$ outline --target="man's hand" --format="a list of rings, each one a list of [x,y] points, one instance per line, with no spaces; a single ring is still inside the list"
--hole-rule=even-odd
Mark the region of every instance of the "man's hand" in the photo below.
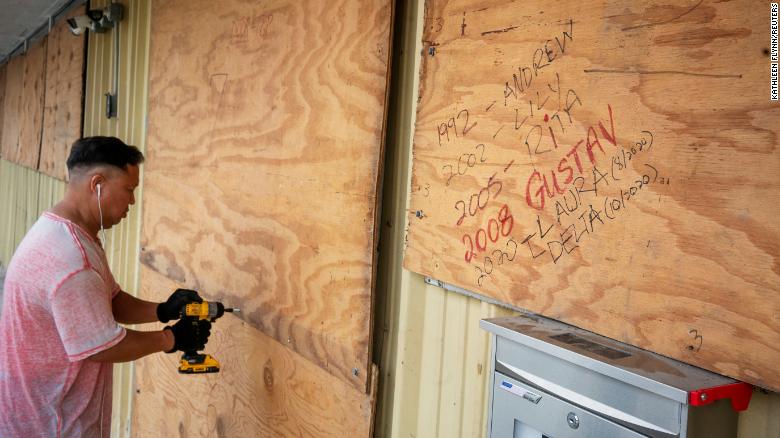
[[[176,290],[167,300],[167,301],[158,305],[156,310],[157,316],[160,322],[165,323],[175,319],[179,319],[186,305],[195,302],[199,303],[203,301],[202,299],[196,291],[187,289],[176,289]]]
[[[172,353],[178,350],[183,352],[203,350],[210,334],[211,323],[207,320],[191,320],[185,319],[179,321],[172,326],[165,327],[164,330],[170,330],[174,336],[174,344],[173,348],[165,353]]]

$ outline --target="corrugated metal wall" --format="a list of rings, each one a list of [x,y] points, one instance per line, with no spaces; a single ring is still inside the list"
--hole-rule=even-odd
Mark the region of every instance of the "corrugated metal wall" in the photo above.
[[[41,213],[62,197],[65,191],[65,183],[25,167],[0,159],[0,265],[7,266],[14,251],[27,231],[37,219]]]
[[[85,102],[84,136],[99,135],[115,136],[145,151],[148,84],[148,53],[150,37],[150,22],[151,0],[121,1],[125,6],[125,16],[119,27],[119,63],[117,118],[106,118],[105,93],[113,91],[114,57],[114,33],[90,34],[88,43]],[[136,191],[136,203],[131,209],[126,219],[107,233],[106,253],[114,276],[126,292],[136,295],[139,282],[139,249],[141,213],[140,208],[143,191],[143,183]],[[132,400],[133,362],[115,365],[113,399],[112,437],[130,436]],[[91,1],[91,9],[102,8],[109,4],[109,0]],[[141,166],[141,181],[143,181],[143,166]]]
[[[88,43],[84,122],[84,135],[107,135],[114,136],[145,150],[145,127],[147,100],[149,31],[151,0],[121,2],[125,5],[125,17],[119,28],[119,45],[118,118],[107,119],[105,115],[105,93],[112,91],[112,77],[114,65],[113,32],[90,34]],[[0,159],[0,262],[6,267],[19,241],[41,213],[59,200],[65,192],[65,182]],[[127,292],[135,294],[138,286],[138,252],[139,246],[141,185],[136,194],[137,203],[122,223],[107,232],[106,252],[113,272],[117,280]],[[131,363],[115,365],[112,437],[129,436],[133,368]],[[91,1],[91,9],[103,8],[109,0]]]
[[[423,0],[399,1],[395,31],[398,36],[395,41],[402,55],[394,60],[394,79],[389,116],[382,226],[381,261],[379,270],[375,351],[381,372],[375,433],[379,437],[456,437],[469,438],[485,436],[486,431],[490,344],[488,335],[477,326],[480,319],[511,314],[509,310],[427,284],[420,275],[404,270],[402,266],[412,157],[411,148],[416,111],[423,18]],[[756,392],[749,410],[739,416],[739,438],[780,438],[780,395]]]

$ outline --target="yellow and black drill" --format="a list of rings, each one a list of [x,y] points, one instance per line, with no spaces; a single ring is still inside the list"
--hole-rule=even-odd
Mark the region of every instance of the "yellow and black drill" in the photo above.
[[[182,319],[189,319],[192,323],[196,325],[197,321],[207,319],[212,322],[224,315],[225,312],[240,312],[239,308],[226,308],[221,302],[204,302],[187,304],[183,313]],[[185,351],[180,360],[179,373],[188,374],[213,373],[219,372],[220,368],[219,362],[210,355],[200,353],[194,351]]]

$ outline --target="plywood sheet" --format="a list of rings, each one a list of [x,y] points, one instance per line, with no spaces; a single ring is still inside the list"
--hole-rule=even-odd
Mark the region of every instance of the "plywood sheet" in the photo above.
[[[18,110],[21,105],[22,91],[22,87],[24,76],[24,60],[21,56],[11,58],[5,66],[4,100],[3,105],[3,126],[0,130],[0,154],[5,160],[12,161],[12,157],[15,158],[17,154],[18,140],[20,125],[20,114]]]
[[[423,62],[415,142],[409,233],[405,267],[521,307],[702,367],[775,390],[780,389],[780,224],[780,124],[780,105],[769,100],[769,10],[748,1],[716,2],[696,0],[687,2],[572,1],[542,2],[428,1],[426,7]]]
[[[70,33],[63,19],[52,30],[47,37],[48,43],[46,63],[45,100],[39,171],[53,177],[64,181],[67,177],[66,161],[72,142],[81,137],[83,106],[83,82],[86,35],[75,36]],[[78,7],[70,13],[69,17],[85,14],[85,7]]]
[[[13,58],[9,61],[7,73],[5,107],[2,134],[2,155],[4,159],[29,168],[37,169],[40,152],[44,99],[44,80],[46,53],[46,38],[31,45],[25,54]]]
[[[318,437],[370,436],[371,423],[376,382],[372,382],[372,391],[368,394],[324,370],[233,315],[227,315],[213,324],[212,335],[206,350],[221,362],[222,371],[216,374],[198,375],[182,375],[177,372],[179,355],[156,354],[137,361],[137,369],[132,431],[135,436],[291,437],[295,436]],[[142,267],[143,293],[148,295],[175,287],[176,283],[146,267]]]
[[[194,2],[155,2],[152,17],[149,122],[143,198],[142,264],[183,286],[198,289],[207,298],[243,308],[242,321],[309,360],[346,383],[366,393],[369,381],[371,306],[376,239],[375,226],[389,53],[391,2],[347,0],[335,3],[284,1],[246,4],[238,1],[216,3],[203,0]],[[164,299],[171,291],[145,288],[148,299]],[[333,410],[350,410],[348,403],[331,406]]]

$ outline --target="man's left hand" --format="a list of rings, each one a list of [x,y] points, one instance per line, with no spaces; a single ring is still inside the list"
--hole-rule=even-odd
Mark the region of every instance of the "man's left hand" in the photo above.
[[[186,305],[195,302],[199,303],[203,301],[197,292],[197,291],[186,289],[177,289],[167,300],[167,301],[158,305],[156,310],[157,316],[160,322],[165,323],[169,322],[170,320],[179,319]]]

